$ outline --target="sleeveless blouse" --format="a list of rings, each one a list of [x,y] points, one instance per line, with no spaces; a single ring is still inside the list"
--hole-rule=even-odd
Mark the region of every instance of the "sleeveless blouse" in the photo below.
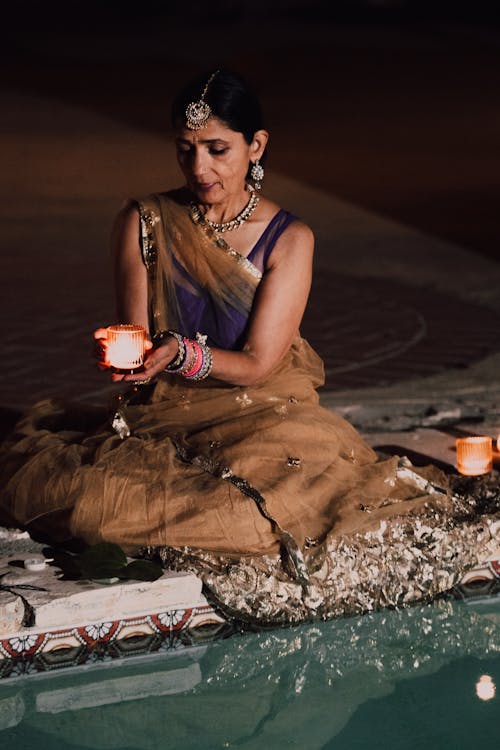
[[[183,334],[193,339],[197,332],[207,335],[208,345],[224,349],[241,349],[247,330],[248,317],[228,305],[222,306],[190,275],[173,255],[174,279],[176,294],[182,316],[181,325]],[[271,220],[246,258],[254,267],[260,276],[264,273],[271,253],[277,241],[286,229],[298,217],[281,208]]]

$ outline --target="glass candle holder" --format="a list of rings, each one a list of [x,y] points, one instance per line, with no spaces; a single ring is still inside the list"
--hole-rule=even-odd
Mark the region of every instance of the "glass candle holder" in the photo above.
[[[144,360],[146,330],[143,326],[131,324],[118,324],[107,327],[107,358],[112,368],[116,372],[126,374],[132,374],[139,371],[142,367]]]
[[[460,473],[467,476],[478,476],[490,472],[492,469],[493,456],[492,445],[492,438],[484,436],[471,436],[473,437],[456,438],[457,468]]]

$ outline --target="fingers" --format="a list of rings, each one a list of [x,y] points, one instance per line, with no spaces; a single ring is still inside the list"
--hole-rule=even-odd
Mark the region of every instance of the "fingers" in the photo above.
[[[175,350],[178,346],[175,340],[159,347],[155,348],[151,345],[147,348],[150,353],[146,353],[143,371],[130,375],[126,375],[124,379],[128,381],[144,382],[151,379],[162,372],[175,355]]]
[[[94,344],[93,353],[94,358],[97,359],[97,366],[101,371],[108,370],[111,365],[107,359],[107,328],[98,328],[93,333]]]
[[[164,368],[161,363],[157,363],[149,366],[143,370],[132,374],[121,375],[121,379],[126,381],[143,382],[147,382],[163,371]]]
[[[94,343],[93,355],[97,360],[97,366],[101,369],[105,369],[109,368],[110,364],[107,358],[107,349],[106,342],[102,339],[96,339]]]
[[[149,376],[156,374],[163,370],[172,359],[178,346],[176,341],[172,347],[172,342],[169,342],[152,350],[146,357],[144,367]]]
[[[108,333],[106,328],[97,328],[93,333],[93,338],[97,340],[103,339],[107,339]]]

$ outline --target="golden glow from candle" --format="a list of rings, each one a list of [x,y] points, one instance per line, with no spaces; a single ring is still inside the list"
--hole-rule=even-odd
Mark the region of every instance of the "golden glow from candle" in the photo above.
[[[492,438],[485,436],[472,436],[474,437],[456,438],[457,468],[462,475],[473,476],[481,475],[491,471],[493,455],[492,446]]]
[[[133,371],[141,367],[144,360],[145,328],[139,325],[123,324],[118,324],[107,327],[107,358],[111,366],[118,370],[129,371]]]
[[[500,452],[500,435],[498,435],[496,442],[496,448],[497,452]]]
[[[481,675],[476,685],[476,694],[478,698],[484,701],[490,700],[494,698],[496,694],[496,687],[494,682],[490,675]]]

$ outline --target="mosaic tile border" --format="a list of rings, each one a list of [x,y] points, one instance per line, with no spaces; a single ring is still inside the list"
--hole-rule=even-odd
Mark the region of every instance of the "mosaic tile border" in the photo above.
[[[95,662],[137,655],[142,655],[161,650],[171,650],[227,636],[232,627],[207,604],[184,609],[172,609],[146,615],[94,623],[63,629],[34,633],[23,632],[0,640],[0,678],[14,677],[30,673],[43,672]]]
[[[73,627],[31,632],[27,629],[0,639],[0,680],[35,673],[44,673],[66,668],[164,651],[171,651],[208,642],[229,636],[234,632],[234,627],[220,616],[211,605],[202,603],[191,607],[174,608],[144,615],[89,623]],[[500,592],[500,558],[484,562],[468,572],[452,593],[455,598],[474,599],[496,595]]]

